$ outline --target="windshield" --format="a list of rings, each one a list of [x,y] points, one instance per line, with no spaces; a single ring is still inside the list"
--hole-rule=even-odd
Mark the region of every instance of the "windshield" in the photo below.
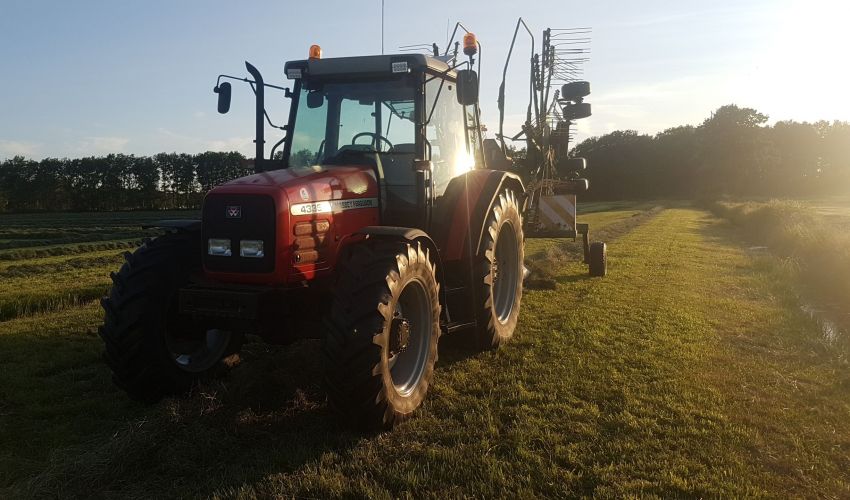
[[[353,155],[413,153],[415,140],[415,82],[413,78],[406,76],[398,79],[383,81],[337,82],[303,81],[299,91],[297,108],[291,124],[292,136],[289,161],[289,166],[304,166],[331,163]]]

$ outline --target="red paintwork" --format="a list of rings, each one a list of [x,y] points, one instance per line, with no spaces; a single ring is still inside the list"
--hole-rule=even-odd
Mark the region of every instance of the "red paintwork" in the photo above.
[[[379,208],[365,208],[349,210],[343,212],[308,215],[291,215],[289,206],[300,203],[365,198],[379,198],[378,186],[374,171],[368,166],[295,167],[271,171],[244,177],[227,183],[212,190],[210,194],[258,194],[271,196],[275,203],[277,215],[277,233],[275,271],[271,273],[224,273],[205,270],[206,277],[223,282],[265,285],[292,285],[328,274],[335,264],[340,244],[345,239],[361,228],[380,223]],[[315,263],[297,264],[293,262],[294,242],[293,228],[297,223],[323,219],[331,222],[326,241],[325,259]],[[304,200],[301,193],[302,188],[306,188],[308,199]]]
[[[475,169],[466,174],[467,183],[464,190],[458,197],[454,210],[443,257],[445,261],[461,260],[464,250],[464,245],[468,243],[471,234],[469,226],[473,219],[471,212],[475,210],[480,197],[484,194],[483,190],[488,180],[494,175],[501,176],[503,172],[483,169]]]

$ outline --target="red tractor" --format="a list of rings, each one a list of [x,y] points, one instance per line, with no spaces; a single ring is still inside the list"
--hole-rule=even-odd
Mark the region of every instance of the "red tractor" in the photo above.
[[[223,358],[237,351],[245,333],[257,334],[271,342],[287,343],[309,335],[324,338],[325,384],[331,406],[365,427],[390,427],[410,415],[422,403],[432,378],[440,335],[465,329],[483,350],[497,347],[513,336],[522,299],[524,186],[517,175],[484,166],[477,103],[477,78],[466,60],[462,70],[440,58],[414,54],[323,59],[315,45],[308,60],[287,62],[285,72],[294,85],[283,92],[292,100],[284,137],[266,158],[264,91],[268,86],[254,67],[246,63],[256,97],[256,174],[220,185],[205,196],[201,221],[173,221],[160,224],[170,232],[145,244],[128,257],[103,305],[106,312],[101,334],[115,382],[135,398],[150,401],[185,391],[216,368]],[[230,83],[217,84],[220,112],[229,110]]]
[[[324,339],[325,385],[331,406],[360,427],[388,428],[411,415],[427,395],[442,334],[458,332],[473,336],[480,349],[492,349],[510,340],[517,324],[523,289],[525,186],[516,174],[487,166],[508,163],[504,156],[486,161],[478,110],[478,79],[472,68],[478,43],[468,34],[463,48],[469,59],[457,65],[451,58],[411,54],[322,59],[319,46],[311,47],[309,60],[289,61],[284,68],[292,89],[265,84],[258,70],[246,62],[252,80],[221,75],[216,86],[220,113],[229,110],[231,87],[224,79],[248,81],[256,95],[256,173],[221,185],[205,195],[201,221],[167,221],[157,226],[169,230],[128,256],[103,304],[106,316],[101,331],[115,382],[134,398],[149,401],[186,391],[200,379],[214,372],[223,359],[237,352],[245,334],[255,334],[272,343],[287,343],[307,337]],[[285,135],[266,156],[264,95],[267,87],[281,90],[292,100]]]

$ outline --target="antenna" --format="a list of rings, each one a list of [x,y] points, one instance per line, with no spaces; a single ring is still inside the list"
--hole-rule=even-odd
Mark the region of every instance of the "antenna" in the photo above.
[[[384,6],[385,0],[381,0],[381,53],[383,56],[384,52]]]

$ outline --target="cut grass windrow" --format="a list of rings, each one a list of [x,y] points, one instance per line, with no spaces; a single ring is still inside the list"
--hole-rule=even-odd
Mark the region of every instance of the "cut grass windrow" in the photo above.
[[[326,405],[319,384],[318,342],[302,342],[286,348],[247,343],[242,363],[187,398],[169,400],[150,408],[133,405],[108,383],[109,372],[97,359],[101,344],[92,333],[100,317],[95,305],[0,324],[0,346],[5,363],[0,366],[0,422],[6,439],[0,445],[0,494],[9,497],[368,497],[372,498],[421,497],[850,497],[850,421],[850,368],[817,340],[817,327],[786,299],[793,284],[752,258],[736,244],[739,236],[701,211],[674,209],[664,211],[617,239],[610,249],[611,270],[607,279],[589,279],[581,263],[564,263],[555,272],[556,290],[527,290],[514,341],[498,351],[478,354],[449,347],[448,337],[441,340],[441,358],[428,399],[416,418],[380,436],[359,435],[340,429]]]
[[[12,261],[33,259],[57,256],[73,255],[82,254],[107,250],[130,249],[139,246],[142,242],[142,238],[134,238],[128,240],[106,241],[87,243],[79,243],[63,245],[51,245],[43,247],[27,248],[20,248],[9,250],[0,250],[0,261]]]
[[[11,319],[33,315],[39,313],[49,312],[79,306],[105,296],[109,290],[109,284],[103,284],[84,285],[57,291],[21,293],[11,299],[0,299],[0,322],[7,321]]]
[[[109,272],[115,269],[115,265],[110,263],[104,266],[83,267],[59,272],[24,275],[20,277],[0,279],[0,321],[7,321],[14,318],[71,307],[97,299],[105,295],[111,283]]]
[[[113,249],[105,252],[94,252],[80,256],[74,256],[66,258],[52,258],[34,259],[23,261],[11,261],[19,263],[4,266],[0,261],[0,279],[18,278],[42,274],[49,274],[73,271],[97,267],[104,269],[108,268],[117,269],[124,263],[123,253],[116,253]]]

